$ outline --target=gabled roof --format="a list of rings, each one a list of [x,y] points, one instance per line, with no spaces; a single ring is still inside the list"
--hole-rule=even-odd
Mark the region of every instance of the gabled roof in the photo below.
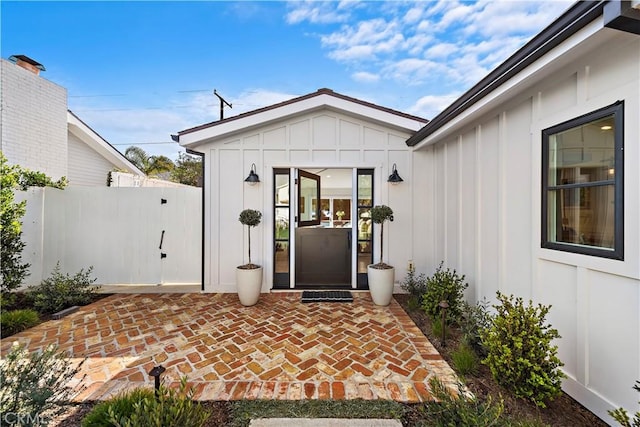
[[[362,117],[401,129],[412,132],[416,131],[425,124],[428,120],[351,97],[335,92],[330,89],[322,88],[315,92],[262,108],[240,114],[232,117],[198,126],[178,132],[178,139],[181,145],[188,147],[196,146],[208,139],[220,137],[234,132],[301,114],[326,107]]]
[[[121,153],[107,141],[103,138],[70,110],[67,110],[67,120],[68,130],[76,136],[83,142],[110,162],[121,169],[139,176],[144,176],[146,175]]]
[[[552,23],[505,61],[443,111],[435,117],[425,126],[407,140],[407,145],[414,146],[445,125],[493,91],[542,57],[602,14],[606,1],[578,1],[556,20]]]

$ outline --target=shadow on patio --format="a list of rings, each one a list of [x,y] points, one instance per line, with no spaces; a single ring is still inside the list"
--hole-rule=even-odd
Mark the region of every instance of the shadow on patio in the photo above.
[[[354,303],[323,303],[301,304],[299,293],[263,294],[258,304],[252,307],[241,307],[235,294],[117,294],[98,301],[61,320],[47,322],[2,341],[1,348],[3,355],[15,340],[25,344],[32,351],[55,343],[74,358],[88,358],[82,369],[84,389],[76,397],[77,401],[104,399],[126,389],[153,384],[148,374],[152,367],[160,364],[167,368],[164,379],[171,384],[185,375],[196,391],[195,398],[201,400],[268,399],[389,399],[401,402],[417,402],[432,399],[428,389],[428,379],[435,375],[455,391],[458,378],[451,369],[394,299],[388,307],[374,306],[368,293],[354,293]]]

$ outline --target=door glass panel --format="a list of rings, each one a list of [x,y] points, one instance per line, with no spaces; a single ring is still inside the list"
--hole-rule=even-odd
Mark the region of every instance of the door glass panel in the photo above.
[[[279,174],[275,174],[275,206],[289,205],[289,175]]]
[[[290,232],[289,213],[289,208],[287,207],[285,208],[277,207],[275,211],[276,211],[275,228],[275,236],[276,240],[288,240]]]
[[[320,215],[320,206],[319,202],[320,198],[320,176],[316,175],[300,170],[299,173],[299,185],[298,208],[298,213],[299,219],[298,224],[302,226],[319,225],[321,220]]]
[[[358,287],[361,288],[367,284],[367,266],[373,262],[373,255],[372,251],[373,245],[373,224],[371,219],[370,210],[373,205],[373,170],[366,170],[360,169],[358,172],[358,191],[357,222],[355,231],[357,234],[357,261]]]
[[[277,241],[275,245],[275,273],[289,273],[289,245],[288,241]]]
[[[274,265],[273,284],[274,288],[287,289],[290,285],[290,256],[289,252],[290,232],[290,219],[291,215],[290,210],[290,173],[288,169],[274,169],[274,221],[273,225],[274,235],[274,239],[273,243],[274,253],[273,261]]]

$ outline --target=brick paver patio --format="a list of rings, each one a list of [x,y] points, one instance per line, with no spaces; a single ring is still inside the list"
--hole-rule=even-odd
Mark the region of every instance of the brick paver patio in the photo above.
[[[403,402],[429,401],[428,379],[435,375],[453,389],[457,381],[455,374],[394,299],[389,307],[374,306],[368,293],[354,293],[354,303],[323,303],[301,304],[299,293],[281,293],[263,294],[258,304],[252,307],[241,307],[235,294],[199,294],[121,294],[107,297],[60,320],[50,321],[2,341],[0,349],[4,355],[15,340],[24,343],[33,351],[54,343],[77,359],[88,358],[82,368],[84,389],[75,397],[78,401],[103,399],[129,388],[153,384],[148,373],[155,364],[166,366],[165,381],[175,383],[185,374],[196,391],[195,398],[201,400],[268,399],[390,399]]]

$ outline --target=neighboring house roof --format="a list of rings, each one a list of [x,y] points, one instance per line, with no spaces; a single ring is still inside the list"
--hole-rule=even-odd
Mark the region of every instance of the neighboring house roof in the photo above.
[[[322,88],[315,92],[276,104],[203,125],[184,130],[178,133],[178,139],[181,145],[188,147],[195,147],[206,140],[219,137],[252,127],[283,119],[290,116],[298,115],[323,108],[328,108],[358,116],[409,131],[416,131],[425,124],[428,120],[334,92],[330,89]]]
[[[125,171],[141,176],[145,176],[145,174],[114,147],[72,112],[69,109],[67,113],[68,130],[95,151],[119,168]]]
[[[580,1],[571,6],[568,10],[504,62],[500,65],[443,111],[435,117],[425,126],[407,140],[407,145],[414,146],[450,122],[499,87],[508,81],[582,29],[595,19],[603,14],[606,1]],[[619,6],[620,0],[609,2],[611,6]],[[617,28],[609,21],[605,20],[605,25]],[[616,18],[611,17],[612,22]]]

